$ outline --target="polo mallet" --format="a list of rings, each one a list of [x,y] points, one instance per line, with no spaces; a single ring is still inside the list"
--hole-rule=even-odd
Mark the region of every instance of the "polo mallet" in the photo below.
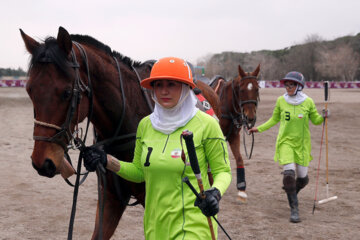
[[[327,121],[328,123],[328,118],[326,117],[324,121],[325,121],[325,135],[326,153],[326,198],[322,200],[318,201],[318,204],[323,204],[333,200],[337,200],[337,196],[335,196],[329,197],[329,190],[328,171],[328,128]],[[327,81],[324,82],[325,100],[325,112],[327,112],[328,100],[328,88],[329,82]]]
[[[183,180],[183,182],[185,182],[193,192],[195,196],[196,195],[198,198],[202,198],[201,197],[197,191],[193,186],[189,180],[189,178],[188,177],[184,177]],[[231,240],[231,238],[223,227],[220,223],[215,217],[216,216],[212,216],[213,218],[217,223],[223,231],[228,238],[230,240]]]
[[[207,197],[204,193],[204,189],[202,181],[201,174],[195,149],[194,143],[193,140],[193,133],[187,130],[186,130],[182,132],[182,137],[184,138],[186,145],[188,153],[191,166],[192,169],[197,179],[199,188],[200,190],[200,198],[204,199]],[[209,227],[211,234],[212,240],[216,240],[213,227],[212,222],[210,217],[207,217]]]

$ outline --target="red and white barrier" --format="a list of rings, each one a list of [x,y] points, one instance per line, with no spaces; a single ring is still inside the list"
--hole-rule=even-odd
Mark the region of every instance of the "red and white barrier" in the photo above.
[[[20,77],[18,78],[0,78],[0,87],[25,87],[28,80],[28,78],[26,77]],[[360,81],[353,81],[349,82],[341,81],[329,81],[329,88],[360,88]],[[259,82],[261,88],[283,88],[283,84],[280,83],[280,81],[267,81],[263,80]],[[323,82],[306,82],[306,88],[323,88]]]
[[[26,77],[22,77],[18,78],[0,78],[0,87],[25,87],[28,80]]]

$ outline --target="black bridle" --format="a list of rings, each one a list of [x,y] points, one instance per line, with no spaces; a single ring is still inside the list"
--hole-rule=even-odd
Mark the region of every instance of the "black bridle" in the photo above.
[[[72,61],[67,64],[74,69],[75,73],[75,80],[73,86],[72,92],[72,96],[70,102],[70,106],[67,111],[65,122],[60,126],[59,126],[34,119],[34,123],[37,125],[56,129],[57,133],[51,137],[41,136],[33,136],[34,141],[43,141],[48,142],[55,143],[61,146],[67,155],[69,148],[76,149],[81,148],[81,143],[85,142],[91,118],[92,112],[92,87],[90,77],[88,64],[87,57],[86,53],[82,46],[76,42],[73,43],[76,45],[79,50],[82,56],[85,60],[86,68],[87,69],[88,85],[85,84],[80,77],[80,73],[79,70],[80,66],[76,59],[76,55],[74,49],[71,50]],[[86,92],[90,102],[89,107],[88,120],[85,133],[83,140],[78,137],[78,133],[83,130],[75,130],[73,133],[71,130],[71,123],[74,117],[76,111],[81,100],[82,95],[81,94]],[[45,63],[52,63],[53,61],[51,58],[45,57],[39,60],[38,62]],[[77,123],[76,128],[78,129]]]
[[[243,128],[243,142],[246,155],[250,160],[254,144],[254,136],[252,132],[252,141],[250,154],[248,154],[245,142],[245,134],[250,135],[248,130],[254,126],[256,122],[256,114],[254,119],[250,122],[244,112],[244,104],[254,104],[256,109],[258,105],[259,97],[255,99],[249,99],[243,100],[242,97],[238,95],[235,86],[235,80],[231,80],[232,96],[232,109],[229,109],[226,104],[226,114],[221,113],[221,118],[231,120],[232,124],[231,124],[230,128],[225,136],[227,142],[233,131]],[[254,79],[258,80],[256,76],[245,76],[240,79],[240,81],[247,79]],[[224,87],[221,92],[220,97],[225,93]]]
[[[50,128],[54,128],[57,132],[52,137],[40,136],[33,136],[34,141],[43,141],[58,144],[63,148],[65,158],[73,167],[71,159],[68,153],[69,149],[81,149],[85,147],[84,143],[86,140],[93,110],[92,85],[89,71],[88,60],[85,49],[79,43],[73,42],[78,49],[84,61],[87,73],[88,84],[86,85],[80,76],[80,66],[77,60],[74,48],[71,51],[71,61],[66,64],[75,70],[75,79],[73,84],[72,95],[64,123],[60,126],[37,120],[34,113],[34,123],[37,125]],[[71,124],[81,100],[83,93],[86,93],[89,100],[88,118],[84,137],[82,138],[83,129],[78,127],[78,123],[75,124],[74,131],[71,130]],[[50,57],[43,57],[37,61],[43,63],[55,63]],[[83,175],[80,184],[84,182],[89,172],[82,173],[75,171],[76,174]],[[68,184],[74,187],[74,185],[68,179],[64,179]],[[34,164],[35,170],[37,167]],[[80,154],[79,156],[79,163],[80,161]]]

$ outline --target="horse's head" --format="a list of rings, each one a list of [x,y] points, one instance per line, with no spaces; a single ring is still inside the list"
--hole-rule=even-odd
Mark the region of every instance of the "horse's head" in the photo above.
[[[73,50],[73,43],[68,32],[60,26],[57,38],[47,38],[42,44],[27,35],[20,29],[21,34],[27,50],[32,56],[28,72],[29,78],[26,87],[27,92],[32,101],[34,109],[34,148],[31,157],[33,166],[41,176],[52,177],[59,173],[66,178],[74,173],[74,169],[64,158],[64,153],[66,153],[69,145],[73,139],[74,130],[78,122],[82,121],[88,113],[89,100],[86,96],[86,92],[88,79],[86,75],[76,60],[76,55],[81,55]]]
[[[257,106],[259,99],[259,90],[258,77],[260,70],[260,63],[255,70],[250,73],[243,70],[239,64],[238,69],[239,74],[232,82],[233,96],[233,100],[235,100],[237,106],[242,114],[244,118],[245,123],[249,129],[254,126],[256,121],[256,112]]]

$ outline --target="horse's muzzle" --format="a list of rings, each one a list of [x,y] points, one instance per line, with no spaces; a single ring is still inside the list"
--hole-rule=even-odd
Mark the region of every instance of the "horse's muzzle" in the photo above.
[[[248,129],[249,129],[255,126],[256,120],[256,116],[253,118],[249,118],[249,117],[245,115],[245,124]]]
[[[55,164],[51,160],[47,158],[41,167],[39,169],[32,161],[32,165],[36,171],[37,171],[39,175],[51,178],[55,176],[56,174],[56,168]]]

